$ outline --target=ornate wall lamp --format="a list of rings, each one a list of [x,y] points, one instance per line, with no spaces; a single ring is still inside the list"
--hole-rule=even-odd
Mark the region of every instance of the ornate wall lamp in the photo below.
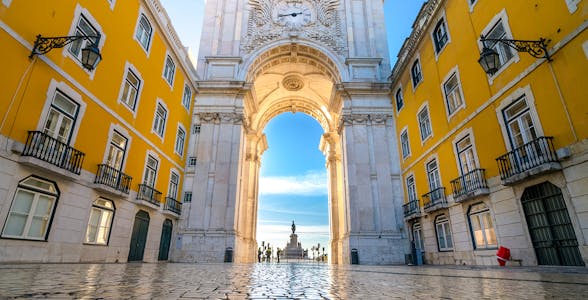
[[[490,48],[486,45],[486,42],[502,43],[519,52],[526,52],[536,58],[544,58],[551,62],[551,59],[547,50],[547,44],[550,41],[543,38],[535,41],[523,40],[497,39],[487,39],[482,35],[480,39],[483,45],[483,48],[478,61],[482,68],[487,74],[491,75],[497,72],[500,66],[499,54],[494,50]]]
[[[88,46],[81,50],[82,54],[82,66],[91,72],[95,68],[102,58],[99,50],[97,46],[101,37],[100,35],[92,36],[81,35],[61,37],[42,37],[41,35],[37,35],[34,46],[29,58],[32,58],[36,55],[46,54],[54,48],[62,48],[75,41],[81,40],[85,40],[89,42]]]

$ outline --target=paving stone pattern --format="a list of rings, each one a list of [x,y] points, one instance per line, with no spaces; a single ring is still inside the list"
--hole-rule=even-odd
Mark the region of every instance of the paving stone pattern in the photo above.
[[[545,267],[529,268],[520,267],[502,268],[455,266],[332,266],[314,263],[206,264],[188,264],[164,263],[150,264],[132,263],[128,264],[54,264],[0,265],[0,299],[44,298],[55,299],[583,299],[588,296],[588,270],[584,268]]]

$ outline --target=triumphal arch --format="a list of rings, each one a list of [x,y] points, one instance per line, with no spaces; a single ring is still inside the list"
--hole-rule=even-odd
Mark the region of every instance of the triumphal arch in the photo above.
[[[402,205],[403,201],[397,143],[393,119],[394,115],[387,78],[390,68],[383,12],[383,0],[218,0],[207,1],[197,68],[199,78],[189,156],[194,158],[187,167],[184,191],[192,193],[191,203],[185,203],[172,256],[174,261],[219,262],[231,260],[238,262],[254,262],[257,254],[256,232],[260,159],[267,146],[264,128],[273,117],[285,112],[302,112],[314,117],[324,130],[319,149],[325,154],[329,188],[330,262],[340,264],[351,263],[351,253],[357,251],[361,264],[384,264],[403,263],[408,247],[403,221]]]

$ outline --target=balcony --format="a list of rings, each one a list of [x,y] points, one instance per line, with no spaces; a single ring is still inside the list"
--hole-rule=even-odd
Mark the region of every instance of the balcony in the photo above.
[[[182,204],[171,197],[166,197],[166,201],[164,207],[164,213],[168,213],[168,211],[172,215],[177,217],[181,214]]]
[[[445,187],[439,187],[422,196],[423,200],[424,211],[428,213],[441,209],[449,207],[447,201],[445,194]]]
[[[152,208],[158,208],[160,205],[160,201],[162,193],[156,190],[152,187],[148,185],[144,184],[139,184],[139,190],[137,194],[137,199],[140,203]]]
[[[517,148],[512,151],[497,158],[496,160],[498,164],[501,180],[504,185],[511,185],[521,181],[531,176],[551,172],[555,170],[561,170],[561,166],[558,160],[553,144],[553,137],[540,137],[532,141]]]
[[[489,194],[489,190],[486,179],[484,169],[476,169],[459,177],[451,181],[452,188],[453,192],[453,197],[456,202],[460,202],[480,196]]]
[[[81,169],[85,154],[82,152],[40,131],[28,131],[27,138],[24,149],[20,155],[24,157],[33,157],[49,164],[68,171],[77,175],[81,174]],[[30,164],[39,165],[33,162],[29,162]]]
[[[94,183],[97,184],[96,188],[108,192],[118,195],[128,195],[132,179],[130,176],[108,165],[104,164],[99,164]]]
[[[421,212],[420,208],[419,201],[418,199],[414,200],[411,200],[407,203],[403,205],[404,213],[404,217],[406,221],[408,221],[417,218],[421,216]]]

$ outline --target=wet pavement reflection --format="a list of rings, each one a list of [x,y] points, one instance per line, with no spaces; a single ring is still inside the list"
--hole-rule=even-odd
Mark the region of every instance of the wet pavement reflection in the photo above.
[[[586,268],[545,267],[520,267],[504,268],[456,266],[333,266],[313,263],[203,264],[160,263],[155,264],[132,263],[128,264],[44,264],[0,265],[0,299],[37,298],[68,299],[472,299],[476,298],[493,299],[585,299],[588,292],[588,272]]]

